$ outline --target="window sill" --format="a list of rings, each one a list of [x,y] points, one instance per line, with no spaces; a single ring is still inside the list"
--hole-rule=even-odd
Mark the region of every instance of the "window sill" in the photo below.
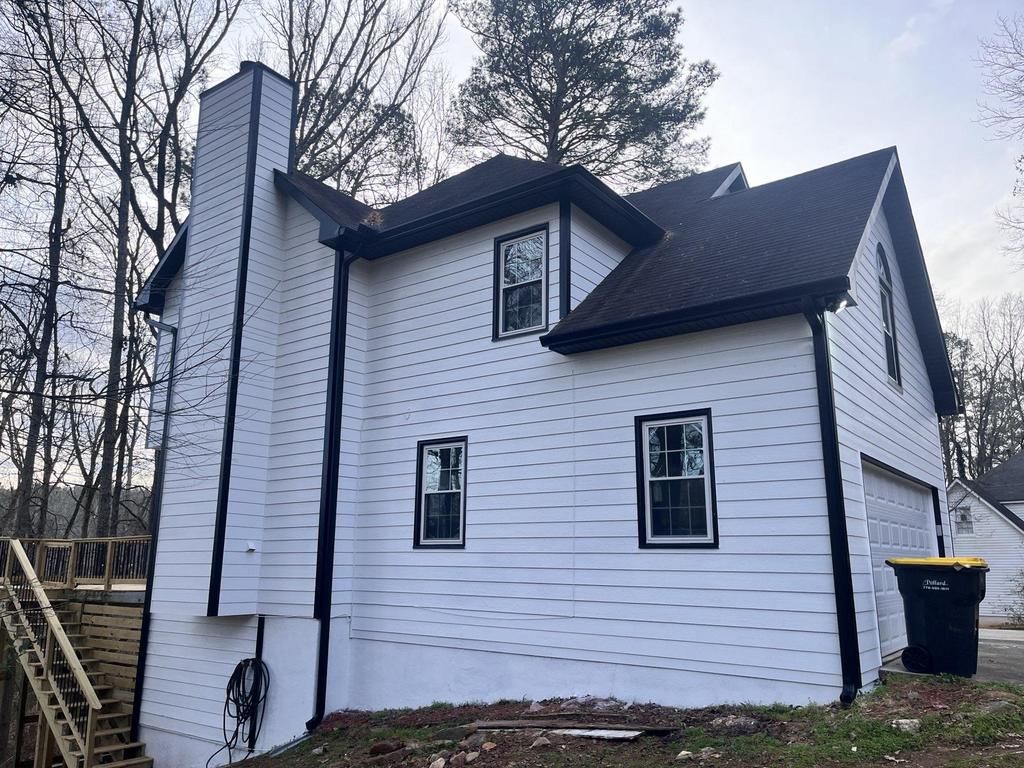
[[[904,390],[903,386],[892,378],[887,376],[886,380],[889,386],[896,392],[902,396],[904,394]]]
[[[720,544],[716,541],[683,542],[677,541],[668,541],[664,542],[658,541],[645,540],[639,542],[640,549],[718,549]]]
[[[496,342],[542,334],[546,333],[549,329],[549,325],[496,335],[492,335],[492,342]]]

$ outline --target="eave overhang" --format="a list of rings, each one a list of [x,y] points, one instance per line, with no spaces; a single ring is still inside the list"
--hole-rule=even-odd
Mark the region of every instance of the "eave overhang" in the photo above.
[[[166,289],[183,264],[185,255],[189,226],[189,218],[186,218],[138,293],[133,306],[135,310],[160,315],[164,310]]]
[[[360,258],[377,259],[545,205],[567,199],[603,223],[608,229],[627,242],[639,247],[653,243],[663,236],[664,230],[581,166],[570,166],[536,180],[525,182],[391,228],[378,229],[370,226],[339,221],[318,206],[281,172],[275,172],[275,181],[279,189],[292,197],[320,222],[319,240],[324,245],[357,253]]]
[[[540,338],[541,345],[554,351],[566,355],[750,322],[801,313],[809,303],[826,305],[848,294],[850,287],[849,277],[844,276],[723,301],[713,302],[681,311],[655,314],[587,329],[579,332],[559,332],[557,327]]]

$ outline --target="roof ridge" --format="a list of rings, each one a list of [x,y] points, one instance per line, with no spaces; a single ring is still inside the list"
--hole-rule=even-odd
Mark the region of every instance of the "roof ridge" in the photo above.
[[[896,154],[898,149],[894,146],[877,149],[818,167],[795,173],[773,180],[750,186],[743,190],[739,190],[736,194],[760,189],[822,172],[831,171],[842,166],[864,160],[870,157],[881,155],[885,153]]]

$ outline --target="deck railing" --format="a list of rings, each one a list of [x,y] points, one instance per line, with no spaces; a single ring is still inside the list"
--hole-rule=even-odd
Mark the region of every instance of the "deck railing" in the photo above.
[[[43,587],[29,555],[19,540],[6,540],[0,550],[0,595],[5,606],[2,618],[4,628],[15,642],[18,655],[36,695],[41,701],[55,706],[43,706],[41,710],[54,733],[67,765],[87,768],[93,765],[93,750],[101,702]],[[62,726],[67,726],[75,746],[74,751],[62,737]],[[59,710],[64,721],[57,721],[55,713]]]
[[[112,538],[89,538],[70,540],[48,539],[19,539],[43,587],[48,588],[112,590],[145,587],[151,540],[149,536]],[[10,540],[0,538],[0,573],[10,557]]]

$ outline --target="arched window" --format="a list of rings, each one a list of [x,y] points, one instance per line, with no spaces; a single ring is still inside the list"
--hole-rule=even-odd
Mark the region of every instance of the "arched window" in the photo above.
[[[898,353],[898,346],[893,294],[893,284],[888,260],[883,246],[879,243],[876,250],[880,295],[882,326],[885,349],[887,371],[890,378],[897,385],[901,384],[901,378]]]

